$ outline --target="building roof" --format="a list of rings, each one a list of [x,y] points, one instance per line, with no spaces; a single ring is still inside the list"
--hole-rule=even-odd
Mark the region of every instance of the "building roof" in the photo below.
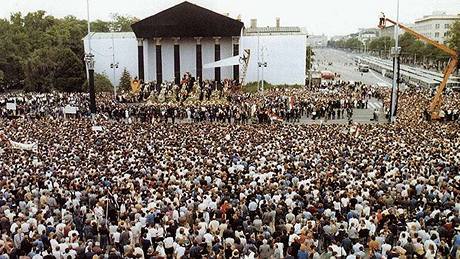
[[[306,34],[306,32],[303,28],[297,27],[256,27],[254,28],[245,28],[245,32],[244,30],[245,35],[255,35],[259,34],[264,35],[268,34],[271,35],[283,35],[287,34],[291,35]]]
[[[443,13],[435,13],[432,15],[427,15],[423,16],[423,18],[416,19],[415,23],[419,23],[424,22],[431,20],[449,20],[453,21],[456,20],[460,20],[460,14],[456,15],[450,15]]]
[[[132,32],[91,32],[91,39],[112,39],[110,38],[117,39],[129,39],[136,38],[135,34]],[[84,40],[89,36],[87,35],[82,39]]]
[[[242,22],[185,1],[181,3],[163,11],[135,23],[131,26],[137,38],[177,37],[221,37],[240,36],[241,30],[244,26]]]

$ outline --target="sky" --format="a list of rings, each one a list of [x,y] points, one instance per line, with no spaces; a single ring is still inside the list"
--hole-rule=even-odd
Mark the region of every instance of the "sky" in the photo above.
[[[305,27],[310,34],[324,34],[328,36],[343,35],[357,32],[359,28],[377,27],[379,13],[383,11],[388,17],[396,19],[396,13],[397,0],[188,0],[188,1],[220,13],[227,13],[234,18],[241,14],[243,23],[248,27],[252,18],[257,18],[259,26],[274,26],[276,17],[280,18],[282,26],[296,26]],[[116,13],[134,16],[142,19],[182,2],[183,0],[90,0],[90,19],[110,20],[111,14]],[[82,19],[86,19],[86,0],[0,0],[0,18],[8,18],[13,13],[20,11],[24,14],[38,10],[44,10],[49,14],[58,17],[63,17],[67,15],[73,15]],[[445,11],[449,14],[460,14],[460,0],[400,0],[400,21],[406,23],[413,23],[415,19],[436,11]]]

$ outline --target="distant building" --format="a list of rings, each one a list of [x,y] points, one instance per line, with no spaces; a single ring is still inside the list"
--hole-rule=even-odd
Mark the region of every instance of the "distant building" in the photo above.
[[[379,37],[379,29],[375,28],[360,28],[358,34],[358,39],[362,42],[369,42],[374,39],[378,37]]]
[[[421,17],[423,18],[416,19],[414,29],[418,32],[424,35],[441,43],[445,43],[447,39],[449,30],[451,25],[456,21],[460,21],[460,14],[454,15],[449,15],[444,12],[434,12],[430,15],[428,15]]]
[[[392,39],[394,39],[394,28],[395,28],[393,24],[389,24],[387,23],[385,28],[381,29],[379,29],[379,37],[389,37]],[[414,29],[415,24],[406,24],[400,23],[403,25],[409,28]],[[400,28],[398,35],[400,36],[406,32]]]

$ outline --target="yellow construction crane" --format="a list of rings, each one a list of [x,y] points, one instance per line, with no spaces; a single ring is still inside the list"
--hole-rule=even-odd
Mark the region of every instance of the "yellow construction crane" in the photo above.
[[[381,17],[380,16],[379,28],[382,29],[386,27],[386,22],[392,23],[396,26],[397,25],[405,31],[416,38],[425,42],[449,54],[450,58],[448,65],[445,70],[443,79],[441,83],[437,89],[435,95],[432,100],[428,109],[432,120],[436,120],[440,119],[440,112],[442,103],[443,93],[447,85],[448,80],[451,74],[456,70],[459,63],[459,57],[460,55],[458,51],[451,49],[445,45],[440,43],[425,36],[403,25],[388,18],[387,19],[383,13]]]

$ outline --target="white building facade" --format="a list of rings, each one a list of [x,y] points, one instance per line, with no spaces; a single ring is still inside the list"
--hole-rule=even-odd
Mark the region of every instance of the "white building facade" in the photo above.
[[[433,15],[427,15],[422,18],[416,20],[415,22],[414,29],[418,32],[424,35],[441,43],[446,43],[451,25],[457,21],[460,21],[460,14],[456,15],[449,15],[444,12],[433,12]]]
[[[129,71],[132,77],[137,77],[146,82],[152,82],[179,81],[186,72],[190,72],[194,77],[204,80],[221,81],[225,79],[241,80],[242,66],[238,65],[206,69],[203,65],[242,54],[245,49],[252,50],[245,82],[255,82],[258,78],[262,80],[261,70],[258,66],[258,61],[265,59],[267,66],[264,70],[264,80],[273,84],[301,84],[305,83],[306,33],[293,33],[285,30],[292,27],[281,27],[270,33],[258,33],[254,34],[254,30],[243,30],[244,25],[240,22],[192,4],[185,2],[134,24],[132,33],[91,33],[91,46],[92,52],[95,56],[95,73],[105,73],[114,84],[118,85],[122,73],[125,68]],[[184,12],[188,12],[188,19],[182,22],[174,20],[176,29],[162,25],[175,17],[180,17]],[[201,25],[202,20],[206,20],[207,15],[216,24],[210,24],[205,21]],[[88,37],[84,37],[85,51],[88,51]],[[195,21],[193,16],[197,17]]]

